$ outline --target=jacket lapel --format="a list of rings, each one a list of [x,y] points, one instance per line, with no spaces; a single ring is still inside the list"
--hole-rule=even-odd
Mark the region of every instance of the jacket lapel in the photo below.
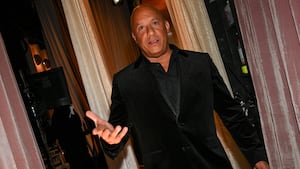
[[[185,96],[189,89],[188,85],[190,80],[191,71],[191,66],[187,59],[188,56],[184,51],[180,50],[179,53],[180,55],[184,55],[179,57],[178,58],[178,68],[180,80],[180,96],[179,94],[180,102],[180,112],[183,112],[184,106],[186,104],[183,104],[187,101],[186,99],[187,97]],[[179,114],[182,115],[182,113]]]

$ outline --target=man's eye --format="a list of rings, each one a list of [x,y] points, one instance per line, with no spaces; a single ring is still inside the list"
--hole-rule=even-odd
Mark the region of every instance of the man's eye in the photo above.
[[[157,21],[153,21],[154,26],[155,25],[159,25],[159,22]]]
[[[136,29],[139,31],[142,31],[144,28],[144,26],[140,26]]]

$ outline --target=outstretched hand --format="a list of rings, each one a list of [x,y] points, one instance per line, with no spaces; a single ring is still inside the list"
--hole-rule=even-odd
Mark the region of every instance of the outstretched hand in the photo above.
[[[96,114],[94,112],[88,111],[87,110],[86,115],[87,117],[94,121],[94,122],[96,126],[93,130],[93,135],[97,135],[107,142],[109,144],[118,144],[126,134],[128,131],[128,127],[122,127],[118,125],[115,127],[113,127],[113,125],[106,121],[102,119]]]

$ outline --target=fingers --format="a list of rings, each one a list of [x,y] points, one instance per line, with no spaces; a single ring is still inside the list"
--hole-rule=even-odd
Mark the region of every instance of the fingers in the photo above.
[[[113,126],[111,124],[104,120],[100,118],[97,114],[90,111],[87,111],[86,114],[87,117],[94,121],[94,122],[96,126],[97,130],[100,130],[98,131],[94,131],[97,133],[99,133],[99,131],[107,128],[107,129],[112,130],[114,130]]]
[[[118,136],[122,129],[121,126],[116,126],[114,131],[109,135],[114,138],[118,137]]]
[[[114,128],[111,124],[104,120],[100,118],[97,114],[90,111],[87,111],[86,114],[87,117],[94,121],[96,128],[94,128],[92,132],[94,134],[92,135],[97,135],[110,144],[118,144],[126,134],[128,131],[128,127],[125,127],[117,126]]]
[[[111,137],[115,139],[117,141],[121,141],[121,139],[125,136],[128,131],[128,128],[127,127],[123,127],[123,128],[120,126],[116,126],[115,130],[114,131],[111,135]]]
[[[101,119],[97,116],[98,115],[90,111],[87,111],[86,114],[86,116],[92,120],[96,123],[98,119]]]
[[[116,126],[113,132],[112,132],[108,130],[103,130],[102,137],[102,139],[106,141],[107,143],[112,144],[116,144],[120,143],[122,139],[126,134],[128,132],[128,128],[126,127]]]

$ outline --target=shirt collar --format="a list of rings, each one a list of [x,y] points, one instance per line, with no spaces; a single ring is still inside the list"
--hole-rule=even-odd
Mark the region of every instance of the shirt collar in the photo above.
[[[172,44],[169,45],[169,46],[172,51],[171,58],[171,60],[169,61],[173,62],[179,53],[180,51],[180,49],[176,46]],[[149,64],[151,63],[146,57],[141,54],[140,55],[135,64],[135,67],[137,67],[141,64],[143,63],[145,64]]]

